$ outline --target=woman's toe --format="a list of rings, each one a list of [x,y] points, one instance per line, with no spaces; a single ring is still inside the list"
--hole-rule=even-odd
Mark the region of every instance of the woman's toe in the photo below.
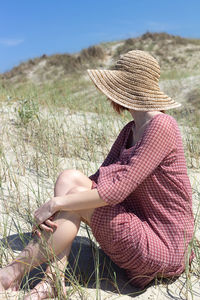
[[[44,280],[37,285],[36,285],[34,289],[29,292],[24,298],[24,300],[40,300],[48,298],[54,298],[55,295],[54,290],[54,289],[51,284],[47,281],[44,281]]]

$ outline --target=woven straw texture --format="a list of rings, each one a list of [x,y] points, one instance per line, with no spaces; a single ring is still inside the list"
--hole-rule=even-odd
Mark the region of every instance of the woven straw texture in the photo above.
[[[105,94],[108,98],[121,105],[130,109],[146,111],[159,110],[167,110],[181,106],[181,104],[175,101],[161,91],[159,87],[160,68],[156,59],[146,52],[138,50],[128,51],[122,58],[120,58],[117,62],[113,70],[88,70],[89,75],[92,80],[98,89]]]

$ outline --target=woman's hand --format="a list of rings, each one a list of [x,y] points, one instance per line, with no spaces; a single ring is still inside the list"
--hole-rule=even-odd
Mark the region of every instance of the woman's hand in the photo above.
[[[40,229],[47,231],[53,232],[53,229],[58,227],[56,223],[52,221],[55,213],[57,211],[56,206],[56,201],[58,197],[53,197],[52,199],[45,203],[39,208],[35,211],[34,216],[35,225],[33,227],[33,232],[37,234],[39,236],[41,236]]]
[[[34,216],[35,223],[36,225],[40,225],[41,224],[52,216],[56,211],[56,197],[53,197],[52,199],[45,203],[35,211]]]
[[[54,222],[53,221],[53,220],[55,216],[55,214],[52,216],[44,222],[38,226],[34,225],[32,231],[35,234],[39,237],[41,237],[41,233],[40,229],[45,230],[43,231],[52,232],[53,234],[54,230],[59,226]]]

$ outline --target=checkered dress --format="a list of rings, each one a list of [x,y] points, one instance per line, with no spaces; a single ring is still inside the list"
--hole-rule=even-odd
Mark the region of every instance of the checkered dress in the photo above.
[[[96,208],[91,219],[91,229],[96,239],[104,251],[117,265],[126,270],[131,283],[141,288],[145,287],[156,275],[161,274],[165,277],[169,277],[179,275],[184,271],[187,254],[188,245],[193,235],[194,221],[192,210],[192,191],[187,171],[181,135],[176,121],[172,116],[165,114],[157,114],[151,119],[146,128],[141,139],[133,146],[126,149],[127,140],[132,129],[135,125],[134,120],[125,125],[118,136],[105,160],[97,172],[89,177],[93,182],[92,188],[97,188],[99,195],[109,205],[102,207]],[[190,259],[194,257],[193,252]]]

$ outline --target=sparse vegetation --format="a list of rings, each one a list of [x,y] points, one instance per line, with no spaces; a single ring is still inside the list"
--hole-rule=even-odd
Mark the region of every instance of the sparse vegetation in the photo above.
[[[125,41],[124,45],[118,46],[115,42],[89,48],[76,55],[56,55],[49,57],[44,55],[40,58],[30,60],[6,74],[0,84],[1,137],[0,142],[0,190],[1,194],[0,207],[0,233],[1,237],[0,262],[3,267],[16,255],[16,242],[23,246],[31,236],[24,233],[30,232],[32,227],[32,212],[39,206],[53,195],[53,186],[58,174],[66,168],[76,168],[89,175],[95,172],[108,152],[111,145],[121,128],[131,119],[127,112],[120,117],[115,113],[106,98],[96,90],[86,75],[85,68],[93,66],[97,66],[106,61],[106,57],[115,53],[116,57],[128,48],[132,49],[141,45],[145,50],[156,53],[156,43],[160,43],[162,53],[157,55],[162,59],[165,48],[170,57],[169,52],[173,43],[178,50],[185,48],[188,55],[195,52],[199,44],[198,40],[190,40],[165,34],[153,34],[147,33],[141,37]],[[196,258],[190,270],[186,258],[186,272],[174,283],[169,282],[156,286],[157,299],[165,299],[169,294],[182,299],[188,299],[192,295],[195,282],[200,279],[200,250],[198,242],[200,221],[199,210],[200,193],[199,188],[200,149],[199,145],[200,133],[200,110],[199,101],[200,95],[198,85],[194,85],[194,79],[187,81],[190,76],[196,77],[199,73],[191,68],[187,70],[183,69],[177,71],[179,66],[183,66],[183,61],[174,60],[173,64],[178,68],[164,69],[162,76],[162,83],[166,83],[167,91],[172,97],[185,90],[184,96],[180,100],[184,105],[179,110],[170,110],[169,114],[175,117],[179,124],[182,131],[184,147],[189,174],[192,184],[194,200],[194,208],[196,228],[191,247],[195,250]],[[105,299],[102,289],[110,289],[116,294],[110,299],[115,299],[127,289],[128,283],[123,281],[120,287],[119,275],[109,264],[107,260],[100,269],[100,251],[90,229],[82,223],[81,232],[88,240],[91,245],[94,261],[94,273],[89,275],[80,271],[78,261],[83,243],[79,243],[78,253],[74,257],[74,269],[67,268],[68,293],[67,298],[90,299],[87,293],[87,289],[95,291],[93,299]],[[33,285],[40,275],[31,278],[27,276],[24,280],[23,286],[24,290]],[[38,77],[45,79],[39,83],[26,78],[28,72],[32,72],[35,68]],[[58,299],[62,299],[59,280],[56,285],[60,295]],[[138,294],[131,288],[128,293],[133,296]],[[48,72],[50,77],[47,81],[43,71]],[[57,70],[56,79],[52,78],[54,70]],[[108,269],[106,279],[103,272],[104,268]],[[65,75],[60,81],[59,77],[61,73]],[[9,241],[13,235],[13,243]],[[41,68],[37,66],[42,63]]]
[[[193,108],[194,109],[200,111],[200,88],[196,88],[192,90],[188,93],[187,97],[187,101]]]
[[[62,54],[56,54],[49,56],[45,54],[38,58],[30,59],[26,62],[24,62],[5,73],[0,75],[0,77],[7,86],[9,81],[12,85],[23,85],[32,82],[38,85],[44,84],[48,81],[66,80],[72,73],[76,74],[80,77],[88,68],[105,67],[109,66],[112,67],[113,60],[118,59],[120,55],[130,50],[138,49],[150,52],[153,55],[157,58],[161,66],[162,72],[164,74],[163,78],[167,79],[171,78],[172,73],[180,78],[182,73],[192,74],[196,73],[200,74],[200,40],[185,38],[164,33],[152,33],[148,32],[137,38],[130,38],[123,41],[108,43],[104,43],[84,49],[79,54],[70,54],[66,53]]]
[[[38,116],[39,110],[38,103],[30,99],[26,99],[18,101],[18,108],[15,109],[17,113],[18,119],[19,120],[18,125],[26,127],[30,121],[31,121],[35,118],[37,118],[38,120]]]
[[[148,32],[137,38],[132,38],[125,40],[124,44],[117,48],[113,56],[117,59],[121,55],[128,51],[136,49],[150,52],[159,62],[161,66],[162,72],[166,74],[171,72],[175,72],[178,74],[185,72],[189,72],[193,73],[200,65],[199,49],[200,49],[200,39],[190,39],[172,35],[165,33],[152,33]],[[168,78],[172,78],[169,75]]]
[[[42,55],[40,58],[31,59],[26,62],[21,63],[20,65],[15,67],[10,71],[0,74],[0,79],[6,82],[8,81],[19,84],[23,84],[33,78],[31,76],[37,75],[35,76],[41,80],[35,81],[39,84],[46,81],[50,80],[54,81],[57,77],[60,79],[69,75],[73,73],[79,73],[86,69],[90,67],[97,67],[104,61],[106,54],[102,46],[93,46],[82,50],[79,55],[67,54],[55,54],[50,56],[46,55]],[[32,74],[30,77],[30,73]]]

